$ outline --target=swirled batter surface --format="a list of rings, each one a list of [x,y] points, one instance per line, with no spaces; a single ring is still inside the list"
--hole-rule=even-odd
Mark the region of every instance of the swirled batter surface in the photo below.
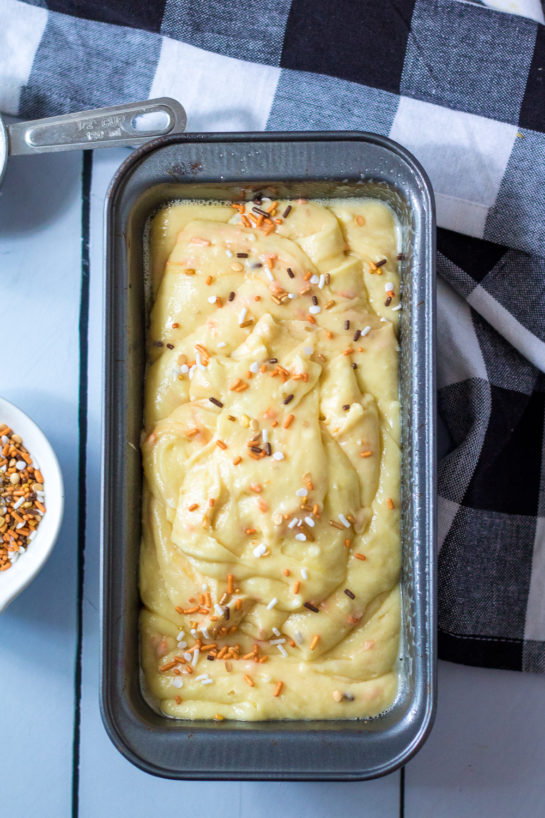
[[[145,478],[140,580],[142,602],[141,651],[146,689],[165,715],[187,719],[304,719],[369,717],[386,710],[396,695],[398,679],[395,669],[400,629],[399,588],[400,555],[399,512],[400,456],[397,323],[399,299],[395,218],[389,207],[376,200],[339,200],[326,203],[266,200],[235,206],[174,203],[157,214],[151,227],[151,262],[155,294],[150,323],[143,451]]]

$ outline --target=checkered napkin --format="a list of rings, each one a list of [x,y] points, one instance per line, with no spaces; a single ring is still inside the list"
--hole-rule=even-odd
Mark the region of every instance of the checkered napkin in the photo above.
[[[0,0],[0,109],[29,118],[162,95],[178,97],[188,111],[190,131],[360,129],[386,134],[406,146],[420,159],[431,178],[436,195],[439,229],[439,407],[443,449],[439,470],[439,617],[441,657],[465,663],[545,672],[545,472],[544,468],[545,340],[545,25],[540,0],[493,0],[497,7],[519,6],[518,16],[460,0],[237,0],[119,0],[113,4],[91,0]]]

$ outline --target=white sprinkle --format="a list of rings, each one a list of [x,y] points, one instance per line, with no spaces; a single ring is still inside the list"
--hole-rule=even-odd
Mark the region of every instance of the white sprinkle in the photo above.
[[[274,608],[278,601],[276,597],[270,600],[270,601],[266,606],[268,610],[272,610],[272,608]]]
[[[233,252],[231,250],[227,249],[226,251],[226,255],[231,258],[232,256],[233,258]]]
[[[29,541],[33,541],[37,535],[37,531],[33,531],[29,536],[28,539]]]
[[[285,657],[286,657],[288,656],[287,652],[283,646],[284,645],[278,645],[276,646],[280,653]]]
[[[217,344],[218,349],[219,348],[224,348],[226,346],[226,342],[222,341]]]
[[[250,365],[249,370],[254,374],[256,374],[259,370],[259,364],[258,362],[254,362]]]
[[[200,651],[199,650],[197,647],[193,653],[193,658],[191,662],[192,666],[195,667],[197,663],[199,656]]]
[[[183,654],[183,657],[186,661],[190,662],[192,659],[192,654],[187,652]]]
[[[266,267],[265,266],[265,271],[267,276],[271,282],[275,280],[274,279],[272,272]]]
[[[177,688],[181,688],[183,685],[183,680],[179,677],[175,677],[172,682],[173,686]]]
[[[253,550],[253,552],[254,556],[258,558],[264,555],[267,549],[264,543],[257,545]]]
[[[7,465],[5,465],[0,468],[0,472],[5,473],[7,469]]]
[[[315,274],[311,276],[310,281],[313,284],[317,284],[319,281],[320,280],[318,275]]]
[[[189,370],[189,378],[192,379],[193,377],[196,366],[194,364]]]
[[[210,637],[206,627],[202,627],[201,630],[202,635],[208,640],[210,639]]]
[[[308,490],[305,488],[301,488],[296,491],[296,496],[301,497],[306,497],[308,494]]]
[[[277,627],[273,627],[272,630],[273,634],[277,635],[275,636],[280,636],[280,632]]]
[[[273,459],[280,461],[284,459],[284,454],[281,452],[278,451],[273,454]]]
[[[264,443],[267,443],[268,441],[268,431],[267,429],[263,429],[262,432],[262,439]]]
[[[309,307],[309,313],[315,315],[313,314],[317,314],[321,312],[321,307],[318,305],[314,305],[314,304]]]
[[[383,317],[381,317],[380,320],[380,322],[387,323],[388,321],[389,320]]]
[[[364,337],[369,334],[370,330],[371,332],[371,328],[370,326],[366,326],[361,332],[361,333],[360,337]]]
[[[255,242],[256,240],[256,238],[254,234],[250,234],[247,238],[249,242]]]
[[[26,462],[22,460],[16,462],[16,469],[20,471],[24,470],[26,467]]]
[[[205,679],[209,678],[208,674],[202,674],[195,677],[195,681],[201,681]]]
[[[297,525],[298,521],[298,519],[297,518],[293,518],[288,525],[288,528],[292,529]]]
[[[214,608],[216,612],[217,615],[221,617],[223,616],[224,612],[223,610],[217,602],[215,603],[214,604]]]
[[[177,648],[181,650],[185,649],[187,646],[187,642],[186,642],[182,640],[177,642]]]
[[[205,583],[202,584],[202,589],[203,593],[206,593],[208,590],[208,585]]]
[[[217,296],[213,295],[208,297],[208,303],[212,304],[216,303]]]
[[[287,641],[286,640],[285,638],[277,638],[279,639],[270,640],[270,644],[274,646],[275,645],[283,644]]]
[[[385,291],[387,292],[394,289],[394,284],[391,282],[386,282],[385,285]]]
[[[179,368],[180,375],[181,374],[187,374],[189,370],[189,366],[186,364],[182,364]]]
[[[313,347],[307,346],[303,348],[304,353],[307,355],[311,355],[313,352]]]
[[[190,631],[191,635],[195,638],[197,638],[197,633],[196,629],[192,628]]]
[[[211,678],[207,678],[202,681],[201,684],[204,685],[212,684],[215,681]]]
[[[18,530],[25,526],[25,522],[23,521],[19,523],[18,523],[16,527],[16,530]]]
[[[22,504],[26,498],[22,497],[13,505],[13,509],[17,510]]]
[[[238,321],[239,325],[243,323],[245,320],[247,312],[247,308],[245,306],[240,312],[238,317]]]
[[[202,366],[202,362],[201,358],[200,353],[198,350],[196,353],[196,364],[200,369]]]
[[[9,443],[9,438],[5,435],[3,435],[1,439],[2,445],[5,445]]]
[[[20,554],[19,552],[12,552],[8,555],[12,564],[16,562],[19,558]]]
[[[396,311],[401,310],[402,306],[403,305],[399,304],[392,308],[392,311]]]
[[[315,526],[315,522],[313,518],[309,516],[306,516],[304,519],[308,526],[313,527]]]
[[[319,289],[322,289],[324,285],[325,279],[325,278],[324,274],[321,274],[319,279],[319,283],[318,285]]]
[[[340,513],[339,512],[338,517],[340,521],[345,527],[345,528],[349,528],[351,524],[345,516],[344,514]]]
[[[299,541],[306,541],[306,536],[304,533],[300,532],[295,535],[295,539]]]
[[[289,293],[288,295],[289,299],[294,299],[298,296],[294,293]]]
[[[308,578],[308,572],[306,568],[302,568],[301,571],[301,575],[304,580],[307,580]]]

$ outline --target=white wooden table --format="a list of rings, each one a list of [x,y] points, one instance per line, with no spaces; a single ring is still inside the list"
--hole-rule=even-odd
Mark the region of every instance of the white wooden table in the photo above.
[[[102,288],[103,204],[107,184],[127,151],[107,151],[83,158],[81,153],[13,159],[0,195],[0,394],[26,410],[47,433],[59,457],[66,486],[66,512],[61,534],[50,561],[36,580],[0,617],[0,745],[2,752],[0,811],[1,818],[42,818],[177,815],[207,816],[222,813],[237,818],[322,818],[340,816],[433,818],[545,816],[545,681],[542,677],[440,664],[438,713],[435,727],[426,745],[404,770],[377,781],[356,783],[266,783],[176,782],[153,778],[130,765],[111,744],[101,723],[98,702],[99,621],[99,473],[102,331]]]

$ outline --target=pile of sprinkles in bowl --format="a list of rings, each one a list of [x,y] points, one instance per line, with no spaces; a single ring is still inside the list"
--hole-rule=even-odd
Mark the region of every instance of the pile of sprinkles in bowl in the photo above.
[[[0,571],[7,571],[25,551],[36,535],[37,529],[46,510],[43,477],[37,465],[23,444],[20,436],[16,434],[6,424],[0,424]]]

